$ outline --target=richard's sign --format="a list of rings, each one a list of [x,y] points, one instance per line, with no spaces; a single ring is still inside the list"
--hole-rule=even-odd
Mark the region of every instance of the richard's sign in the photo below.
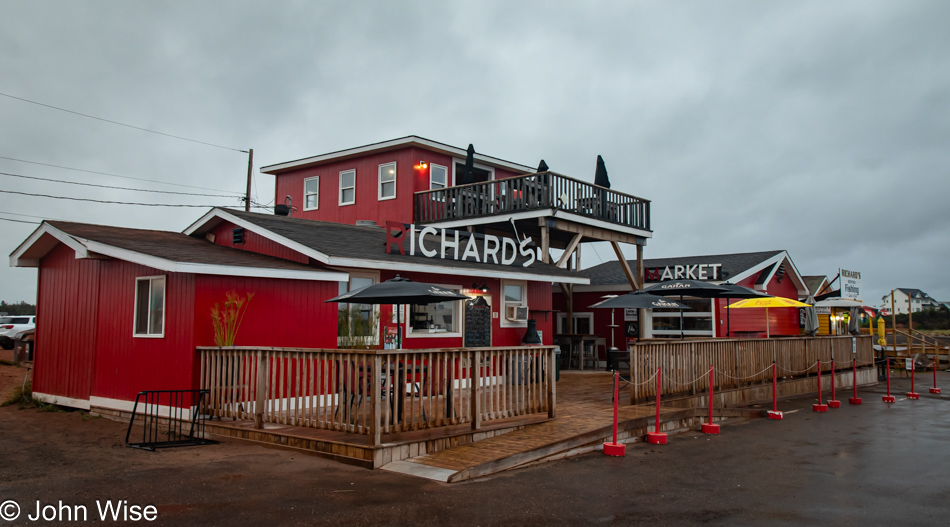
[[[503,265],[514,265],[518,256],[527,258],[520,264],[524,267],[528,267],[536,261],[536,249],[531,246],[532,239],[528,237],[521,241],[487,234],[477,237],[472,233],[465,233],[455,230],[436,228],[429,226],[418,228],[413,224],[407,226],[394,222],[386,222],[386,252],[391,254],[394,245],[402,255],[420,255],[425,257],[498,264]]]
[[[861,286],[861,272],[851,271],[839,268],[841,297],[854,300],[861,300],[861,294],[860,290]]]

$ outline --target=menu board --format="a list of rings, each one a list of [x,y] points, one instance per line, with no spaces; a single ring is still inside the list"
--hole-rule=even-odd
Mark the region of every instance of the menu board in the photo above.
[[[487,347],[491,345],[491,307],[484,297],[480,297],[465,302],[465,311],[464,315],[465,327],[463,347]]]

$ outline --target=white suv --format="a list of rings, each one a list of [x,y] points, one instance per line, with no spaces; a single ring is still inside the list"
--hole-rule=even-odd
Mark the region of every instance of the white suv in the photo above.
[[[23,331],[35,328],[36,317],[32,315],[13,315],[9,316],[0,317],[0,347],[7,349],[12,349],[13,345],[13,338],[18,334]]]

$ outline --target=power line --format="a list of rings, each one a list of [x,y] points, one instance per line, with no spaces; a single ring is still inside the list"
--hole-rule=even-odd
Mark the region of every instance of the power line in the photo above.
[[[54,219],[43,216],[31,215],[15,213],[8,212],[4,212],[0,211],[0,214],[4,214],[9,215],[25,217],[42,219],[46,220],[47,219]],[[66,221],[64,220],[55,220],[58,221]]]
[[[35,225],[39,225],[39,222],[26,221],[0,217],[0,220],[4,221],[22,223]]]
[[[178,192],[131,188],[114,186],[102,185],[61,180],[22,175],[3,172],[0,172],[0,175],[43,181],[52,182],[63,183],[75,185],[110,189],[142,192],[166,194],[190,196],[209,197],[218,197],[231,198],[235,196],[227,195],[218,195]]]
[[[155,183],[167,185],[206,190],[228,192],[240,196],[244,194],[243,192],[229,191],[189,185],[165,182],[161,181],[120,175],[115,174],[88,170],[58,165],[39,162],[26,160],[3,156],[0,156],[0,159],[5,159],[25,163],[51,167],[74,171],[89,173],[139,181]]]
[[[179,204],[165,204],[151,203],[129,202],[90,199],[88,198],[81,198],[40,194],[22,192],[6,190],[0,190],[0,193],[39,197],[43,197],[55,199],[60,199],[110,204],[136,205],[139,206],[165,207],[185,207],[208,208],[216,208],[227,207],[222,205],[201,205]]]
[[[248,153],[248,151],[206,142],[166,133],[123,123],[82,113],[50,105],[15,96],[0,92],[0,95],[10,98],[33,104],[89,118],[113,124],[169,137],[196,143],[237,152]]]

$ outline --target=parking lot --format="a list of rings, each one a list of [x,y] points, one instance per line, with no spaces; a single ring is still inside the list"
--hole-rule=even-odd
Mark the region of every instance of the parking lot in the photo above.
[[[257,525],[266,524],[387,525],[714,524],[845,525],[946,524],[949,510],[950,483],[945,467],[950,466],[950,396],[927,394],[929,375],[918,377],[919,402],[903,399],[910,383],[906,378],[894,380],[895,405],[882,404],[883,384],[860,392],[865,404],[849,407],[846,393],[838,393],[843,407],[821,414],[811,412],[812,397],[781,402],[787,419],[724,423],[721,436],[706,436],[693,432],[672,436],[667,446],[632,444],[624,458],[609,458],[597,453],[543,464],[461,484],[449,485],[387,472],[355,468],[294,451],[271,448],[230,440],[218,445],[147,452],[124,448],[125,425],[77,413],[54,413],[0,407],[0,502],[15,500],[27,515],[37,503],[85,504],[94,516],[96,500],[120,500],[157,507],[159,525]],[[4,394],[22,379],[22,369],[0,366]],[[950,374],[940,373],[940,384],[950,392]],[[11,524],[37,524],[21,517]]]

